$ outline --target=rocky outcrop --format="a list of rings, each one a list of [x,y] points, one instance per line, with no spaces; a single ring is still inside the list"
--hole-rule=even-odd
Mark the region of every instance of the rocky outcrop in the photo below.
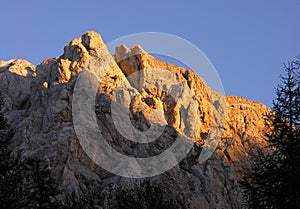
[[[6,112],[6,115],[12,127],[16,128],[18,124],[23,118],[23,114],[28,107],[26,102],[29,100],[31,89],[31,82],[35,76],[35,68],[32,64],[27,61],[23,60],[10,60],[8,61],[0,61],[0,88],[4,95],[3,99],[5,104],[4,108],[2,111]]]
[[[193,72],[189,70],[169,63],[163,62],[146,53],[140,46],[134,45],[131,50],[124,46],[117,47],[115,57],[118,64],[126,76],[141,84],[153,80],[153,74],[143,71],[149,69],[159,69],[159,71],[168,71],[176,75],[182,81],[186,83],[196,101],[196,111],[187,111],[198,116],[195,118],[188,118],[189,122],[189,126],[193,126],[198,125],[198,131],[194,138],[196,142],[202,144],[204,139],[208,134],[214,124],[223,125],[225,130],[222,131],[221,140],[217,149],[218,157],[223,160],[224,164],[235,168],[237,176],[240,177],[245,169],[249,167],[249,156],[256,152],[258,147],[266,145],[263,139],[264,121],[264,115],[270,111],[266,106],[240,97],[229,96],[220,98],[220,95],[209,88],[206,84],[204,80],[199,77]],[[179,133],[183,134],[183,130],[180,129],[180,116],[182,112],[177,105],[171,104],[155,91],[148,90],[148,95],[144,98],[151,97],[158,98],[164,105],[172,107],[169,109],[165,109],[165,117],[169,124],[173,126]],[[222,110],[216,110],[215,103],[224,108],[224,114],[218,116],[219,120],[225,117],[225,121],[215,121],[213,118]],[[135,77],[131,77],[130,74],[138,74],[139,70],[141,79]],[[132,85],[138,88],[138,85],[133,83]],[[164,75],[160,75],[156,77],[161,77]]]
[[[39,156],[43,161],[48,163],[62,187],[69,193],[73,191],[79,194],[91,184],[100,188],[97,205],[101,208],[127,208],[123,205],[127,198],[144,208],[153,208],[153,204],[171,208],[242,208],[243,200],[238,181],[248,168],[251,155],[256,152],[257,148],[264,145],[263,134],[263,114],[270,110],[264,105],[238,97],[225,97],[209,88],[203,80],[190,70],[161,61],[146,53],[141,47],[136,45],[129,49],[125,46],[118,47],[114,56],[110,55],[100,35],[95,32],[88,32],[79,38],[72,40],[64,49],[64,54],[59,57],[46,60],[36,67],[24,60],[0,61],[0,88],[5,98],[5,108],[2,110],[9,122],[16,131],[13,142],[15,153],[22,159],[32,155]],[[75,85],[78,78],[86,68],[90,73],[101,77],[95,101],[95,109],[99,129],[109,144],[116,150],[129,156],[146,157],[157,155],[169,147],[179,135],[195,144],[188,155],[181,163],[165,173],[152,177],[140,179],[125,178],[114,175],[99,167],[83,150],[73,126],[72,105]],[[136,131],[147,131],[153,124],[159,127],[166,126],[155,142],[144,144],[129,141],[126,134]],[[203,146],[208,143],[210,138],[218,138],[218,147],[209,159],[202,162],[200,158]],[[121,106],[128,116],[129,123],[115,124],[123,118],[113,112],[112,105]],[[163,78],[168,79],[169,83],[164,83]],[[211,130],[218,125],[217,132]],[[173,80],[177,85],[172,85]],[[118,125],[123,128],[118,130]]]

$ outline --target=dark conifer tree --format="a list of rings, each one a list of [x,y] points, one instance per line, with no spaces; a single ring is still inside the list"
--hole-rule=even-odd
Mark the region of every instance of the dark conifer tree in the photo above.
[[[60,194],[60,191],[58,185],[52,175],[50,170],[42,161],[34,157],[32,157],[27,159],[22,162],[22,170],[24,174],[23,187],[23,201],[27,204],[27,208],[48,209],[55,208],[59,208],[59,201],[57,201],[56,196]]]
[[[266,209],[270,208],[279,209],[296,209],[300,208],[300,120],[300,59],[284,65],[285,71],[285,75],[281,77],[281,83],[277,88],[277,96],[273,103],[272,112],[266,116],[266,127],[265,136],[268,143],[268,147],[258,153],[254,160],[251,173],[245,179],[243,183],[249,208],[261,209],[260,208]]]

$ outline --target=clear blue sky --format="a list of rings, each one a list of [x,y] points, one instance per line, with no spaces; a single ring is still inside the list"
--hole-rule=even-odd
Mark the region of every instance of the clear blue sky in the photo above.
[[[300,54],[300,0],[250,0],[246,1],[234,0],[218,1],[214,0],[210,1],[141,1],[70,1],[66,0],[56,1],[21,1],[7,0],[1,2],[0,22],[1,26],[0,47],[0,59],[5,60],[16,58],[26,59],[36,65],[44,59],[61,55],[64,47],[71,39],[78,37],[83,33],[89,30],[95,30],[101,34],[104,40],[108,42],[124,35],[141,32],[162,32],[174,34],[190,41],[202,50],[211,60],[222,79],[226,94],[242,96],[265,104],[270,106],[275,94],[274,90],[279,80],[278,76],[282,71],[283,62],[293,59]]]

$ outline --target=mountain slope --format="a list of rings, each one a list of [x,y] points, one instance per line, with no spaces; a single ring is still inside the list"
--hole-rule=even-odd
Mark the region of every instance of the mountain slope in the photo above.
[[[257,148],[264,145],[263,134],[264,123],[263,114],[270,110],[264,105],[238,97],[224,96],[210,89],[203,80],[190,70],[160,61],[148,54],[139,46],[135,45],[130,49],[124,46],[117,47],[114,57],[110,55],[98,33],[91,31],[72,41],[64,48],[64,54],[59,57],[46,60],[36,67],[24,60],[0,61],[0,89],[4,93],[5,107],[3,111],[10,124],[16,131],[13,141],[15,154],[22,159],[33,155],[37,156],[50,166],[56,178],[67,193],[75,192],[79,194],[92,186],[99,188],[96,205],[103,208],[131,208],[130,204],[141,204],[138,208],[159,208],[163,206],[171,208],[242,208],[243,200],[238,181],[248,168],[251,155],[256,152]],[[83,150],[73,125],[72,106],[75,85],[79,76],[85,69],[89,69],[102,76],[95,100],[95,110],[99,128],[104,137],[114,149],[129,156],[148,157],[161,153],[173,143],[179,135],[195,144],[186,158],[178,165],[163,174],[141,179],[126,178],[111,174],[100,167]],[[147,131],[152,123],[160,127],[165,127],[155,142],[146,145],[128,141],[116,124],[111,104],[121,105],[127,111],[131,123],[125,127],[126,132],[131,124],[139,131]],[[212,135],[212,127],[222,124],[217,130],[215,136],[219,142],[216,150],[208,160],[201,162],[201,151]],[[175,100],[167,90],[173,88],[171,84],[157,83],[156,77],[175,76],[180,83],[180,90]]]

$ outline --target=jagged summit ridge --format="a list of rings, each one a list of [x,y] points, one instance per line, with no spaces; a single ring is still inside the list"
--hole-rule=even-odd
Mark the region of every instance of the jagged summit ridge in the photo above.
[[[104,197],[102,208],[109,208],[104,198],[110,198],[108,190],[110,183],[115,186],[110,192],[127,192],[146,180],[134,180],[113,176],[97,166],[85,153],[79,143],[73,127],[72,114],[72,96],[78,74],[87,68],[94,69],[105,69],[106,65],[114,67],[103,73],[95,103],[99,126],[108,141],[119,151],[135,156],[147,156],[159,153],[161,148],[165,149],[176,134],[190,134],[183,128],[188,125],[194,131],[196,144],[203,144],[213,122],[213,106],[212,93],[217,97],[222,96],[211,90],[202,79],[190,70],[158,60],[136,45],[131,48],[121,46],[117,48],[114,57],[109,53],[101,37],[97,32],[91,31],[72,41],[65,46],[63,55],[57,58],[47,59],[36,67],[26,61],[17,60],[5,61],[0,61],[0,90],[4,92],[5,106],[2,110],[9,122],[16,131],[13,142],[15,153],[22,158],[32,155],[36,155],[50,163],[53,173],[67,191],[75,191],[80,192],[91,181],[103,188]],[[192,208],[241,208],[242,202],[241,191],[237,182],[249,164],[249,158],[256,149],[263,144],[263,113],[270,111],[263,105],[238,97],[225,97],[225,111],[224,131],[218,147],[212,157],[202,164],[198,164],[196,159],[200,152],[196,147],[191,151],[191,155],[175,168],[161,175],[149,179],[150,186],[161,186],[168,189],[162,194],[165,198],[183,199]],[[117,101],[114,92],[119,92],[121,96],[121,103],[129,113],[131,122],[138,130],[147,130],[150,123],[167,124],[169,127],[159,140],[161,146],[152,146],[146,147],[124,143],[124,137],[115,129],[111,114],[110,104]],[[155,75],[150,71],[155,68],[166,71],[176,76],[184,85],[182,97],[188,89],[196,99],[187,109],[180,108],[179,103],[173,100],[158,89],[142,89],[145,83],[152,85]],[[155,118],[150,116],[154,109],[158,112]],[[188,120],[183,122],[184,114]],[[141,75],[142,70],[147,73]]]

